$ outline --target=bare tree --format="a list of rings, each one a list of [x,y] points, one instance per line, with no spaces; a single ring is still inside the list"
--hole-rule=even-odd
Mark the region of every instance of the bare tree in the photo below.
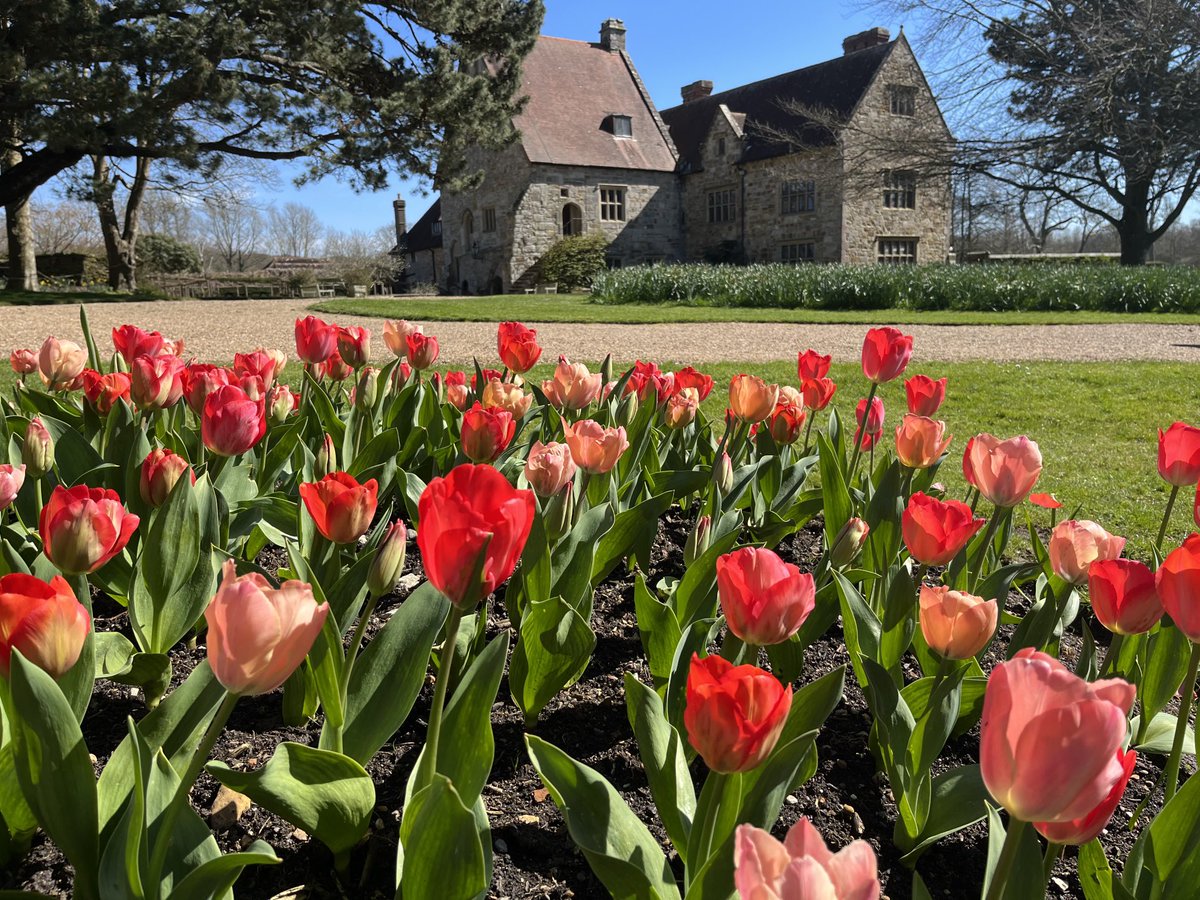
[[[226,271],[245,271],[247,257],[258,249],[263,234],[263,217],[246,195],[232,192],[220,192],[205,199],[205,228],[207,240]]]
[[[88,204],[68,198],[61,198],[53,203],[34,203],[33,208],[33,227],[35,244],[38,254],[56,254],[72,252],[89,252],[95,250],[102,240],[98,233],[94,211]]]
[[[1032,252],[1038,254],[1046,252],[1046,244],[1054,233],[1062,231],[1069,226],[1072,220],[1072,215],[1067,209],[1068,201],[1060,195],[1027,189],[1020,189],[1017,198],[1017,210]]]
[[[394,228],[390,227],[381,227],[373,232],[357,230],[348,232],[330,231],[325,239],[325,254],[331,266],[348,285],[361,284],[370,287],[377,284],[390,284],[398,276],[404,265],[402,258],[391,255],[390,251],[395,241]]]
[[[296,257],[310,257],[317,254],[324,231],[324,227],[318,215],[311,207],[295,202],[289,202],[280,207],[271,207],[268,212],[266,224],[268,250],[278,255]]]

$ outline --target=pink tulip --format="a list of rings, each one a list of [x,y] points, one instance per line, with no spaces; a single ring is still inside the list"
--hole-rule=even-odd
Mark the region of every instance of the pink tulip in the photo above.
[[[36,352],[31,349],[24,348],[13,350],[10,355],[10,364],[13,371],[17,374],[23,376],[38,371],[38,356]]]
[[[797,566],[785,562],[771,550],[745,547],[719,557],[716,562],[716,574],[720,604],[729,629],[736,637],[749,644],[764,646],[778,644],[788,640],[797,632],[816,606],[813,575],[800,572]]]
[[[252,399],[239,386],[227,385],[214,391],[206,398],[201,424],[202,440],[209,451],[222,456],[235,456],[246,452],[257,444],[266,434],[265,398]]]
[[[749,824],[738,825],[734,846],[735,886],[741,900],[877,900],[881,893],[876,856],[870,844],[863,840],[854,841],[836,853],[830,852],[819,832],[806,817],[801,817],[788,832],[782,843],[765,831]]]
[[[165,354],[155,356],[136,356],[131,365],[131,396],[138,408],[144,411],[166,409],[178,402],[183,397],[184,387],[182,374],[185,367],[183,362],[177,357]]]
[[[1120,557],[1126,542],[1125,538],[1112,535],[1095,522],[1088,520],[1068,520],[1058,523],[1052,530],[1048,545],[1048,552],[1052,571],[1059,577],[1070,584],[1077,585],[1087,580],[1089,565],[1098,560],[1112,560]]]
[[[964,459],[964,474],[969,469],[967,480],[998,507],[1008,508],[1017,506],[1027,497],[1039,478],[1042,468],[1042,457],[1037,444],[1024,435],[1003,440],[983,432],[970,440]]]
[[[1126,739],[1128,714],[1136,694],[1134,686],[1120,679],[1104,679],[1089,683],[1074,674],[1055,658],[1027,647],[1010,660],[997,665],[989,677],[982,716],[980,761],[982,778],[992,797],[1018,820],[1029,822],[1069,822],[1087,815],[1104,800],[1123,777],[1123,767],[1116,755]]]
[[[577,468],[567,444],[552,442],[545,444],[536,440],[530,449],[524,472],[528,482],[538,496],[544,498],[554,496],[570,484],[575,475]]]
[[[542,390],[550,404],[561,410],[576,410],[583,409],[597,399],[600,392],[602,376],[598,373],[593,375],[584,364],[573,364],[564,356],[560,356],[552,378],[542,382]]]
[[[321,630],[329,610],[328,603],[316,604],[311,586],[297,581],[286,581],[276,589],[261,575],[255,572],[237,578],[235,563],[228,559],[222,568],[223,581],[205,611],[207,626],[207,656],[214,675],[226,690],[236,695],[253,695],[267,693],[280,686],[304,660]]]
[[[182,379],[185,400],[192,411],[198,415],[202,415],[207,396],[218,388],[235,382],[235,374],[229,369],[209,364],[190,364],[182,371]]]
[[[624,427],[606,428],[592,420],[583,420],[574,424],[564,423],[565,440],[578,467],[591,474],[603,474],[609,472],[616,464],[620,457],[629,446]]]
[[[87,351],[78,344],[71,341],[60,341],[52,336],[47,338],[39,350],[38,361],[40,376],[49,390],[68,390],[81,374],[87,363]]]
[[[4,464],[0,466],[0,510],[7,509],[17,497],[25,481],[26,465],[22,464],[15,465]]]

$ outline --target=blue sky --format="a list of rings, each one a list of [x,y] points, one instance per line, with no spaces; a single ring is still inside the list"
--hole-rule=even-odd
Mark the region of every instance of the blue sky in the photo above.
[[[623,19],[628,30],[628,49],[656,104],[662,109],[679,103],[679,87],[699,79],[711,79],[718,91],[841,55],[841,40],[848,35],[879,24],[897,33],[900,23],[881,21],[837,3],[797,2],[793,0],[743,0],[742,4],[702,0],[548,0],[543,34],[582,40],[598,41],[599,24],[609,16]],[[399,192],[407,201],[410,226],[433,200],[418,183],[394,179],[390,191],[360,194],[333,178],[296,189],[285,169],[280,170],[281,182],[263,199],[264,204],[297,201],[314,208],[330,228],[371,230],[392,223],[392,199]]]

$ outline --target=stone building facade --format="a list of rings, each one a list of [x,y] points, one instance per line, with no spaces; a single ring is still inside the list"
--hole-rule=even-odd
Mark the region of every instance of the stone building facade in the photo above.
[[[521,139],[501,152],[477,152],[469,161],[485,174],[478,190],[442,195],[439,214],[443,223],[440,286],[453,293],[499,293],[536,287],[540,257],[562,236],[599,231],[608,236],[611,265],[627,266],[665,261],[907,263],[942,262],[948,258],[951,202],[947,168],[928,148],[949,148],[950,134],[908,41],[877,28],[846,39],[841,57],[714,95],[711,82],[699,81],[682,88],[683,103],[658,113],[626,50],[624,25],[611,19],[603,24],[598,44],[542,36],[523,65],[523,91],[530,99],[516,122]]]

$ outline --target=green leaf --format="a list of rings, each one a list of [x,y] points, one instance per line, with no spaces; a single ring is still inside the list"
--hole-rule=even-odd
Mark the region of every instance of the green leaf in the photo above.
[[[715,617],[717,592],[715,572],[716,560],[729,551],[737,543],[738,535],[737,528],[719,537],[714,537],[709,549],[688,566],[675,592],[672,602],[680,626],[686,628],[697,620]]]
[[[367,832],[375,802],[374,782],[358,762],[342,754],[285,741],[277,746],[271,760],[254,772],[235,771],[222,762],[214,761],[206,764],[206,770],[224,785],[247,796],[255,803],[321,840],[338,857],[356,845]]]
[[[667,683],[676,651],[682,636],[680,625],[670,605],[660,602],[648,590],[644,577],[640,571],[636,575],[634,590],[635,610],[640,638],[646,653],[651,673],[657,685]]]
[[[1187,638],[1173,625],[1163,624],[1150,634],[1148,640],[1146,671],[1141,685],[1140,696],[1143,706],[1143,714],[1153,717],[1165,707],[1178,690],[1187,672],[1190,649]]]
[[[415,794],[405,807],[401,826],[400,889],[396,897],[413,898],[438,898],[442,900],[472,900],[482,894],[488,886],[484,849],[481,844],[479,827],[472,810],[465,805],[450,781],[441,775],[435,775],[432,784]]]
[[[838,534],[853,515],[853,507],[849,491],[844,477],[841,457],[826,436],[817,432],[818,468],[824,501],[826,547],[832,547]],[[834,420],[831,416],[830,427],[834,428]]]
[[[932,900],[932,897],[921,876],[914,870],[911,889],[912,900]]]
[[[838,591],[842,614],[845,641],[855,673],[860,685],[865,688],[867,684],[867,675],[864,668],[864,659],[877,660],[879,656],[882,625],[874,611],[870,608],[856,587],[847,580],[840,572],[834,571],[833,576]]]
[[[1139,751],[1168,755],[1172,750],[1177,719],[1175,715],[1159,712],[1150,722],[1143,740],[1133,748]],[[1195,735],[1193,729],[1190,725],[1186,727],[1182,753],[1195,755]],[[1135,735],[1139,734],[1141,718],[1135,715],[1131,722],[1131,733]]]
[[[1014,860],[1002,895],[1005,900],[1026,900],[1043,896],[1045,887],[1042,871],[1042,856],[1036,830],[1027,824],[1022,831]],[[988,803],[986,808],[989,827],[988,858],[984,886],[984,894],[988,891],[1006,836],[1006,832],[998,811]],[[1010,828],[1014,823],[1010,820]]]
[[[782,682],[786,684],[793,682],[800,678],[803,671],[804,655],[804,649],[797,637],[793,637],[779,644],[769,645],[766,649],[772,672]]]
[[[1200,778],[1192,777],[1187,780],[1179,791],[1154,819],[1147,830],[1144,858],[1144,864],[1162,887],[1162,893],[1155,895],[1158,900],[1183,900],[1194,897],[1196,885],[1200,882]]]
[[[599,879],[614,897],[642,900],[678,900],[680,895],[668,862],[652,835],[616,791],[598,772],[576,761],[559,749],[535,736],[527,734],[525,740],[531,762],[562,813],[572,838]]]
[[[354,668],[349,685],[343,745],[345,754],[365,765],[405,721],[419,692],[427,670],[430,653],[447,614],[449,604],[432,585],[425,583],[411,594],[362,652]]]
[[[139,570],[157,606],[164,605],[191,577],[201,557],[201,518],[196,493],[189,478],[183,477],[178,479],[164,504],[152,514],[139,563]],[[164,652],[171,647],[154,646],[153,651]]]
[[[269,845],[262,840],[254,840],[245,851],[221,855],[207,861],[194,869],[181,881],[173,887],[169,895],[172,900],[209,900],[226,896],[244,869],[251,865],[273,865],[281,862]]]
[[[565,600],[557,596],[545,601],[530,602],[521,621],[520,637],[510,662],[509,682],[514,702],[524,712],[526,724],[532,724],[545,706],[559,691],[579,678],[587,667],[596,643],[596,636],[585,619]]]
[[[674,501],[674,493],[663,492],[649,498],[636,505],[617,514],[610,530],[603,535],[595,549],[595,553],[591,569],[591,582],[597,583],[609,574],[624,557],[629,556],[631,563],[638,561],[643,568],[649,568],[650,549],[657,532],[658,521]]]
[[[17,716],[11,721],[14,766],[23,795],[39,824],[74,866],[77,894],[82,897],[97,896],[96,876],[99,860],[97,797],[95,775],[76,717],[59,687],[45,671],[25,660],[15,648],[11,656],[10,680],[11,698]]]
[[[1078,848],[1078,875],[1085,900],[1114,900],[1114,884],[1113,873],[1105,854],[1104,849],[1097,838]]]
[[[942,838],[983,820],[987,814],[986,805],[989,795],[983,783],[978,764],[956,767],[933,778],[930,812],[919,838],[914,841],[907,839],[898,821],[896,830],[897,846],[907,850],[903,862],[911,866],[924,850]]]
[[[574,608],[583,612],[586,618],[590,618],[591,604],[591,573],[598,542],[613,528],[614,518],[612,507],[605,503],[587,511],[569,532],[552,551],[551,595],[561,597]]]
[[[696,798],[680,734],[667,723],[661,699],[655,691],[643,684],[631,673],[625,673],[625,688],[627,711],[659,817],[678,852],[685,853],[696,808]]]

